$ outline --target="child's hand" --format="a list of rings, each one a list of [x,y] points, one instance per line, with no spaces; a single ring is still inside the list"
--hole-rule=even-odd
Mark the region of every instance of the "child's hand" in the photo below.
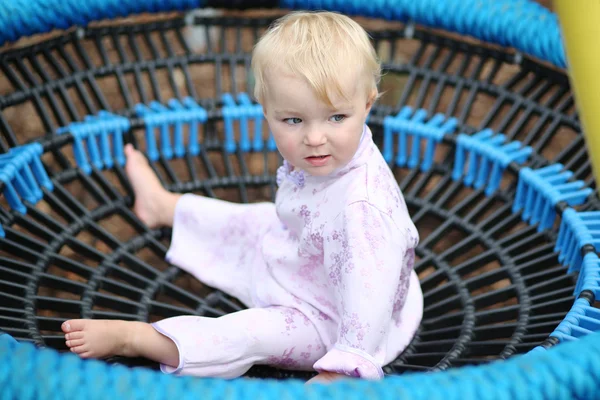
[[[322,372],[305,383],[308,384],[321,383],[325,384],[333,382],[333,381],[345,378],[348,378],[348,376],[343,374],[340,374],[332,372]]]

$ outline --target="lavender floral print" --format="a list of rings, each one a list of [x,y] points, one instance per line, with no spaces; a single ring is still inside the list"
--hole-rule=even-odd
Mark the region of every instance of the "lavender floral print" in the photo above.
[[[328,176],[311,176],[285,162],[277,172],[278,191],[276,202],[242,205],[191,195],[184,195],[177,205],[171,246],[166,259],[208,284],[240,299],[249,309],[217,318],[186,316],[171,318],[152,324],[158,331],[172,339],[179,349],[180,361],[178,368],[160,366],[164,372],[201,376],[234,377],[242,375],[254,364],[266,364],[292,369],[330,371],[368,379],[382,379],[382,366],[396,358],[408,345],[421,321],[423,309],[422,291],[413,268],[418,235],[396,181],[373,141],[370,130],[366,126],[354,159]]]

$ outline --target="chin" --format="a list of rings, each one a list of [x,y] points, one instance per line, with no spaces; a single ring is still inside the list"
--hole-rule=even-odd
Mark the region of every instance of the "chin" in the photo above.
[[[328,167],[310,167],[305,169],[305,172],[312,176],[326,176],[332,173],[332,172],[336,169],[330,166],[326,166]]]

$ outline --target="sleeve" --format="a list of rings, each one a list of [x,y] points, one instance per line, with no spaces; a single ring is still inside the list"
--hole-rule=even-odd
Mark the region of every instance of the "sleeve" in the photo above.
[[[333,289],[340,317],[336,343],[323,357],[314,364],[314,370],[334,372],[351,376],[375,380],[383,378],[382,364],[386,353],[386,346],[394,308],[402,303],[402,299],[398,299],[400,278],[402,273],[407,240],[391,218],[367,202],[361,201],[347,206],[337,217],[326,226],[323,235],[324,261],[329,283]]]

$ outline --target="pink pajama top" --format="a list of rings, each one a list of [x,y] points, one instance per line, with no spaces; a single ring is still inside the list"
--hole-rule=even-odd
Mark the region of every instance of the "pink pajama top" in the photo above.
[[[267,203],[243,205],[203,198],[202,215],[183,207],[176,212],[172,243],[167,258],[205,283],[237,297],[249,307],[288,307],[304,314],[306,324],[311,324],[325,346],[323,353],[312,366],[316,371],[330,371],[368,379],[383,378],[382,366],[394,360],[409,344],[422,320],[423,298],[417,277],[413,269],[418,233],[409,215],[403,196],[391,171],[374,142],[369,128],[365,126],[357,152],[348,164],[327,176],[311,176],[300,170],[292,170],[287,162],[277,171],[278,190],[275,204]]]

